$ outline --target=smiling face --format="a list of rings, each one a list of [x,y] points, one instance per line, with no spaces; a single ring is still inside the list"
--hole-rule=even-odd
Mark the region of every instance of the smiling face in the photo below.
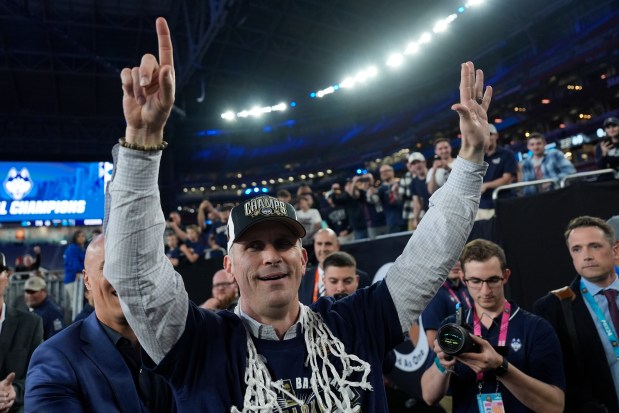
[[[85,286],[90,291],[97,318],[104,324],[119,332],[128,326],[126,319],[121,309],[120,302],[115,290],[104,276],[104,235],[99,235],[90,243],[86,253],[84,264],[85,268],[83,273]]]
[[[451,154],[452,148],[449,142],[445,141],[441,141],[436,144],[435,149],[435,154],[444,160],[448,160],[451,158]]]
[[[336,251],[339,251],[340,247],[339,242],[337,236],[333,230],[327,228],[319,230],[315,235],[314,238],[314,250],[316,258],[321,267],[326,257],[330,254]]]
[[[235,241],[228,255],[224,257],[224,265],[227,272],[233,275],[239,287],[242,310],[257,321],[281,319],[298,311],[298,289],[307,264],[307,252],[300,245],[299,240],[286,225],[275,221],[263,221],[252,226]]]
[[[527,149],[531,151],[535,157],[541,157],[544,155],[545,145],[546,143],[544,139],[538,138],[530,138],[527,142]]]
[[[601,228],[590,226],[575,228],[571,231],[567,239],[568,248],[576,271],[584,278],[597,285],[604,287],[608,286],[613,281],[615,276],[614,267],[614,261],[619,258],[619,243],[611,244]]]

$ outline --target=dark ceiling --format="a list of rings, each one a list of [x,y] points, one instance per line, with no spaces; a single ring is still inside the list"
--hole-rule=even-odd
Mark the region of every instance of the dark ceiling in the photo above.
[[[578,106],[600,117],[617,108],[617,64],[619,60],[619,11],[614,0],[510,1],[486,0],[484,5],[461,14],[448,31],[439,35],[398,71],[390,71],[384,63],[389,53],[400,50],[423,31],[430,31],[435,21],[455,12],[465,1],[396,0],[385,2],[363,0],[297,1],[83,0],[3,0],[0,4],[0,158],[30,160],[108,160],[111,146],[124,132],[119,74],[123,67],[136,65],[144,52],[156,53],[155,17],[167,17],[173,36],[178,87],[175,108],[168,126],[164,179],[170,192],[191,184],[208,187],[313,172],[327,168],[349,168],[428,141],[437,134],[457,136],[457,117],[448,109],[458,98],[459,63],[470,59],[483,68],[497,92],[490,116],[504,118],[504,133],[517,135],[534,127],[548,132],[567,122],[577,124]],[[378,66],[380,74],[364,87],[311,100],[309,93],[326,87],[371,64]],[[297,106],[287,111],[229,123],[220,118],[222,112],[280,103],[295,101]],[[586,95],[566,92],[566,83],[585,84]],[[552,104],[540,109],[531,104],[543,95],[553,98]],[[528,105],[527,116],[513,114],[514,105]]]

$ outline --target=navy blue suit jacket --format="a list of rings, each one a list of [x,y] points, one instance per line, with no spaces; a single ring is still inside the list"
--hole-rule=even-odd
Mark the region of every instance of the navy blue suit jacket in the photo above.
[[[135,413],[143,410],[131,373],[119,351],[115,347],[98,322],[94,311],[90,316],[69,326],[40,345],[32,356],[26,380],[25,412],[68,413],[78,412],[107,413],[120,412]]]
[[[577,277],[570,286],[576,296],[571,305],[577,335],[581,352],[582,368],[578,367],[565,321],[560,300],[550,293],[536,301],[534,305],[534,312],[548,320],[553,326],[559,338],[563,352],[567,386],[566,390],[565,413],[599,412],[603,410],[596,410],[585,403],[593,401],[605,405],[609,412],[619,412],[619,404],[612,377],[600,338],[593,320],[580,290],[580,277]],[[588,389],[590,399],[585,400],[586,393],[585,389]]]

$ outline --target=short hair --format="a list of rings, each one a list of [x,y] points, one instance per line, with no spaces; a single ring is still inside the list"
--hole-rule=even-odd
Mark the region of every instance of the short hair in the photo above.
[[[443,142],[447,142],[451,147],[451,143],[449,139],[445,137],[439,137],[434,140],[433,145],[435,148],[439,143]]]
[[[604,236],[609,242],[612,246],[615,242],[615,235],[612,226],[602,219],[597,217],[587,216],[580,216],[573,219],[569,222],[565,232],[564,233],[566,244],[568,243],[569,236],[572,231],[577,228],[588,227],[596,227],[600,229],[604,234]]]
[[[194,230],[199,236],[201,233],[201,229],[198,225],[194,224],[191,224],[186,227],[187,230]]]
[[[356,261],[354,257],[348,253],[342,251],[338,251],[330,254],[326,257],[323,263],[323,269],[326,271],[327,268],[331,266],[338,267],[356,267]]]
[[[527,140],[536,139],[540,139],[545,142],[546,142],[546,138],[545,137],[542,133],[538,132],[533,132],[531,133],[530,133]]]
[[[507,267],[505,252],[500,246],[490,241],[483,239],[477,239],[466,244],[460,256],[460,260],[462,271],[465,272],[465,263],[472,261],[484,262],[489,260],[493,257],[497,257],[499,261],[502,270],[504,271]]]

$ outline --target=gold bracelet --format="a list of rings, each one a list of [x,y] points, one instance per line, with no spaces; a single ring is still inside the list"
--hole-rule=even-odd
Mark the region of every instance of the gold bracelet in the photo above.
[[[153,151],[158,151],[167,148],[169,142],[163,141],[157,145],[153,145],[145,146],[132,143],[128,143],[124,138],[119,138],[119,144],[123,147],[136,150],[148,152]]]

